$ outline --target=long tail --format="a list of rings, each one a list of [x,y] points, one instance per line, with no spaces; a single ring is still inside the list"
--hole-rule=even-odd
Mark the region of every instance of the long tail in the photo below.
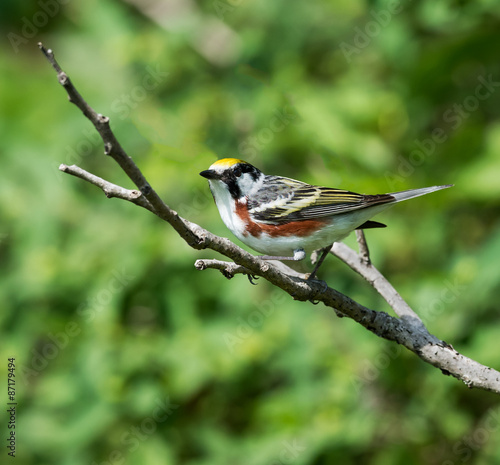
[[[423,188],[416,189],[412,189],[404,191],[388,194],[394,197],[396,202],[404,201],[405,200],[424,195],[440,190],[454,186],[452,183],[447,185],[435,186]]]

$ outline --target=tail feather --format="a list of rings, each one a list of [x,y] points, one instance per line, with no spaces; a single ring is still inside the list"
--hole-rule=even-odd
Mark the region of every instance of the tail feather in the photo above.
[[[447,185],[435,186],[423,188],[414,189],[398,192],[388,194],[394,197],[396,202],[404,201],[405,200],[424,195],[440,190],[454,186],[452,183]]]

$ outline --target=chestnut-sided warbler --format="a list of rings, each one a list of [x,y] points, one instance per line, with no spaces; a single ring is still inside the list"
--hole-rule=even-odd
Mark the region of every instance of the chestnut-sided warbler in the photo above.
[[[311,276],[313,276],[334,242],[342,240],[355,229],[385,227],[384,224],[368,220],[373,216],[388,208],[398,202],[446,188],[453,185],[435,186],[387,194],[371,195],[360,194],[340,189],[316,186],[281,176],[266,175],[252,165],[242,160],[231,158],[226,158],[217,161],[199,174],[207,179],[217,207],[224,223],[238,239],[253,249],[264,254],[263,259],[286,260],[302,260],[306,254],[318,249],[326,249]]]

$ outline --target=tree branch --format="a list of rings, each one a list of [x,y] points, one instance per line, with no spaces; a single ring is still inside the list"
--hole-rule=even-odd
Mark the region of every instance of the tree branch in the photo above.
[[[104,152],[116,161],[139,190],[129,190],[111,183],[76,166],[61,165],[60,169],[101,188],[108,197],[117,197],[143,207],[168,222],[193,249],[211,249],[233,260],[233,264],[216,260],[199,260],[195,263],[198,269],[216,268],[231,277],[238,273],[261,277],[283,290],[296,300],[321,302],[335,310],[338,315],[349,317],[380,337],[399,343],[419,356],[422,360],[461,380],[468,386],[500,393],[500,373],[460,354],[450,346],[429,333],[420,319],[385,279],[369,262],[367,247],[360,242],[360,256],[343,244],[334,244],[332,251],[372,284],[401,318],[395,318],[384,312],[371,310],[321,282],[303,280],[300,274],[283,271],[283,267],[260,259],[248,253],[227,239],[215,235],[196,224],[181,217],[162,201],[135,164],[118,142],[109,125],[109,118],[95,112],[78,92],[66,74],[62,71],[51,50],[39,43],[39,47],[57,73],[59,81],[66,91],[70,101],[75,104],[94,125],[103,140]]]
[[[233,262],[229,262],[225,261],[208,259],[200,259],[195,262],[195,266],[198,270],[202,271],[209,268],[219,270],[226,278],[230,279],[237,274],[243,274],[251,277],[254,276],[250,270]],[[298,272],[289,267],[282,262],[274,260],[270,261],[278,270],[285,274],[303,279],[307,279],[307,275]]]
[[[394,288],[380,272],[380,271],[373,266],[370,261],[367,262],[362,253],[358,254],[353,250],[343,243],[335,243],[331,249],[331,253],[339,258],[351,268],[358,273],[369,283],[370,283],[394,310],[396,314],[402,318],[409,318],[419,322],[423,325],[423,322]]]
[[[233,278],[237,274],[243,274],[248,276],[252,275],[251,271],[243,266],[237,264],[233,262],[229,262],[212,259],[200,259],[195,261],[195,268],[201,271],[210,268],[219,270],[225,277],[229,279]]]
[[[109,182],[75,165],[68,166],[62,163],[59,167],[60,171],[67,173],[84,180],[102,189],[107,198],[111,198],[115,197],[120,199],[129,201],[150,211],[156,214],[155,210],[146,198],[142,194],[139,190],[129,190],[115,184]]]
[[[74,86],[69,78],[56,61],[53,53],[51,49],[47,49],[40,43],[37,44],[57,73],[59,82],[67,92],[70,102],[76,105],[92,123],[103,140],[104,146],[104,153],[114,159],[146,198],[155,210],[155,214],[170,224],[189,245],[194,246],[198,239],[190,229],[186,228],[184,222],[177,214],[177,213],[168,207],[151,187],[137,166],[120,145],[110,127],[109,122],[109,118],[95,112],[79,93]]]

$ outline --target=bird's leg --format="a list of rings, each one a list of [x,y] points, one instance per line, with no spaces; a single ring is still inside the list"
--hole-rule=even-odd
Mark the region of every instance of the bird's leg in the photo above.
[[[315,277],[315,275],[321,265],[330,251],[333,245],[334,244],[332,244],[327,247],[323,249],[322,254],[316,264],[315,267],[310,275],[307,279],[312,281]]]
[[[266,260],[284,260],[299,261],[304,259],[306,255],[304,249],[301,248],[299,249],[294,250],[294,254],[292,257],[282,256],[272,256],[266,255],[258,256],[259,259]]]

